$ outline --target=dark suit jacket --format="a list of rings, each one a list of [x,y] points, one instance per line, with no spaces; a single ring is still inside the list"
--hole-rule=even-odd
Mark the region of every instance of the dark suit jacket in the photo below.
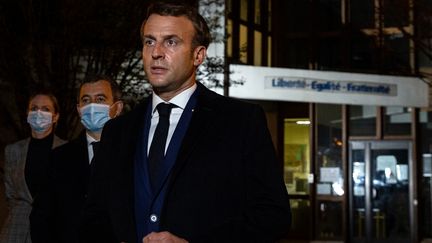
[[[90,172],[90,167],[88,157],[87,143],[85,130],[77,138],[64,145],[57,148],[53,151],[52,169],[50,174],[49,183],[42,197],[35,199],[34,207],[31,216],[32,234],[32,239],[34,243],[43,242],[78,242],[78,235],[82,219],[82,215],[87,195],[88,183]]]
[[[191,242],[272,242],[284,235],[289,229],[291,216],[288,197],[282,175],[282,165],[278,162],[266,124],[264,112],[257,106],[221,96],[198,84],[197,104],[194,110],[191,122],[184,138],[175,164],[172,170],[160,219],[161,230],[170,232]],[[137,141],[146,121],[144,120],[149,98],[127,115],[112,120],[106,124],[102,135],[100,153],[95,157],[96,167],[90,186],[88,206],[86,210],[86,242],[137,242],[135,226],[134,201],[134,159]]]

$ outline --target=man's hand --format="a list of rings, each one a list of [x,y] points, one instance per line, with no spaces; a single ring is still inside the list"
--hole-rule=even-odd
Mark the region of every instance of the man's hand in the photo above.
[[[166,243],[187,243],[189,242],[172,234],[169,232],[165,231],[163,232],[153,232],[144,237],[142,242],[145,243],[159,242]]]

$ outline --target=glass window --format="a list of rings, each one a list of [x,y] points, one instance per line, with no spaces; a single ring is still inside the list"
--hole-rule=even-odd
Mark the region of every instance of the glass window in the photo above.
[[[290,229],[291,234],[294,234],[298,237],[303,239],[307,239],[310,237],[311,233],[310,231],[311,227],[311,209],[309,200],[295,199],[291,199],[290,202],[292,218],[292,221]]]
[[[341,67],[342,50],[341,49],[343,45],[340,43],[339,39],[333,38],[329,38],[325,39],[321,39],[319,42],[319,62],[318,60],[320,70],[328,70]]]
[[[366,172],[365,167],[365,160],[366,162],[365,152],[364,148],[357,148],[351,150],[351,158],[352,178],[350,178],[352,183],[352,191],[351,198],[352,202],[353,218],[354,218],[351,223],[352,232],[354,237],[362,239],[364,238],[366,226],[365,215],[365,195],[366,191],[365,184],[365,176]]]
[[[327,239],[342,238],[342,230],[341,223],[343,219],[342,206],[341,202],[319,201],[318,204],[318,219],[319,223],[316,224],[317,228],[318,236],[321,239]]]
[[[308,40],[302,39],[283,39],[279,40],[275,40],[279,42],[274,44],[280,44],[281,48],[278,49],[278,55],[276,55],[277,59],[278,66],[283,67],[297,68],[308,69],[309,63],[309,44]]]
[[[402,33],[397,34],[397,33],[385,37],[386,48],[384,53],[385,57],[385,62],[382,64],[385,64],[389,70],[394,70],[398,72],[404,72],[408,73],[410,69],[409,54],[409,38],[404,38]]]
[[[375,0],[351,0],[350,3],[350,13],[352,25],[355,27],[362,28],[374,28]]]
[[[246,64],[247,62],[247,35],[248,29],[246,25],[241,24],[240,27],[240,61]]]
[[[268,43],[267,41],[268,45],[267,60],[267,64],[269,67],[272,66],[272,40],[271,36],[266,37],[268,38]]]
[[[310,150],[309,139],[310,122],[306,119],[284,119],[284,172],[285,184],[290,195],[299,194],[309,194],[308,176],[310,171],[310,156],[309,152]]]
[[[431,58],[428,50],[422,50],[420,47],[418,53],[418,63],[420,71],[421,72],[427,72],[428,68],[430,70],[432,70],[432,56]],[[432,48],[432,36],[428,39],[422,39],[418,41],[421,43],[429,43],[429,47],[430,45]],[[431,27],[431,33],[432,31],[432,26]],[[431,23],[432,25],[432,20],[431,19]]]
[[[254,65],[257,66],[261,66],[262,64],[262,36],[261,32],[257,31],[254,31]]]
[[[420,201],[420,206],[419,211],[422,212],[419,216],[419,221],[420,233],[426,238],[432,238],[432,170],[432,112],[423,111],[419,112],[420,118],[420,129],[419,136],[420,142],[421,164],[419,170],[422,172],[419,174],[421,186]]]
[[[310,28],[311,21],[310,16],[306,16],[310,13],[310,1],[300,0],[293,0],[289,1],[279,1],[278,5],[278,9],[273,10],[277,11],[283,21],[284,26],[287,31],[291,32],[307,32]]]
[[[354,105],[349,107],[349,136],[376,136],[376,125],[377,111],[377,107],[373,106],[362,106]]]
[[[229,16],[232,12],[232,0],[226,0],[226,5],[227,13]]]
[[[394,27],[407,26],[409,22],[408,15],[409,17],[409,5],[408,0],[397,0],[399,1],[391,0],[381,0],[383,1],[382,5],[383,7],[384,19],[384,26],[387,27]]]
[[[376,41],[374,36],[355,35],[351,40],[351,64],[353,68],[360,69],[371,69],[374,65],[374,57],[376,50],[375,43]]]
[[[227,42],[226,40],[227,46],[227,55],[228,57],[232,57],[233,43],[232,37],[233,29],[233,21],[229,19],[227,21]]]
[[[241,0],[240,3],[240,16],[241,20],[247,21],[248,19],[248,0]]]
[[[341,105],[320,104],[316,104],[317,144],[317,177],[316,190],[318,195],[323,195],[344,196],[344,189],[343,185],[344,183],[342,163],[342,129],[341,122],[342,120]]]
[[[254,18],[255,24],[256,24],[260,25],[261,23],[261,11],[260,0],[255,0],[255,11]]]
[[[339,30],[342,26],[342,19],[341,12],[342,14],[341,5],[341,0],[318,0],[317,3],[317,24],[316,26],[319,30],[324,31]]]
[[[271,25],[272,16],[271,13],[272,13],[271,0],[268,0],[268,32],[270,32],[272,28]]]
[[[384,107],[384,135],[411,135],[411,122],[412,118],[411,112],[412,108],[400,107]]]

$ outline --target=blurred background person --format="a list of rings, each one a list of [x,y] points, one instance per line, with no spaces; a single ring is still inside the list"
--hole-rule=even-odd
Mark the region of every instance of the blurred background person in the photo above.
[[[38,194],[46,182],[51,153],[52,149],[66,142],[54,135],[55,126],[59,118],[59,106],[56,97],[50,92],[46,90],[41,90],[36,92],[30,97],[27,109],[27,120],[31,129],[31,135],[30,137],[9,145],[5,149],[5,191],[9,209],[9,214],[0,233],[0,242],[12,242],[16,243],[27,242],[31,242],[30,233],[29,217],[32,207],[33,200]]]
[[[87,197],[87,188],[92,166],[92,159],[97,150],[103,127],[107,121],[122,114],[123,104],[121,97],[121,91],[116,82],[107,75],[96,74],[85,77],[77,92],[77,112],[85,129],[76,138],[53,150],[52,165],[46,188],[34,202],[30,218],[32,243],[72,243],[79,242],[79,231],[82,211]]]

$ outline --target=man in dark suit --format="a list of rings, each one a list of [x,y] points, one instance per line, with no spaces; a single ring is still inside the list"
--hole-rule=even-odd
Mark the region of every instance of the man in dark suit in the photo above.
[[[79,89],[77,109],[85,129],[77,138],[57,148],[53,152],[52,165],[49,182],[41,196],[35,199],[33,210],[31,216],[31,235],[33,243],[42,242],[78,242],[78,233],[80,228],[81,218],[87,195],[88,184],[91,167],[91,162],[101,135],[104,124],[110,119],[117,116],[121,113],[123,106],[120,89],[115,82],[108,77],[103,75],[91,75],[84,80]]]
[[[149,9],[141,30],[143,45],[142,55],[145,72],[153,88],[153,94],[129,113],[108,122],[102,134],[101,151],[95,158],[96,165],[90,186],[84,229],[86,242],[272,242],[282,237],[289,229],[291,217],[289,202],[282,175],[282,167],[277,161],[274,149],[266,124],[265,114],[260,107],[221,96],[209,90],[195,80],[196,70],[205,58],[210,39],[210,35],[206,22],[195,9],[182,5],[155,3]]]

